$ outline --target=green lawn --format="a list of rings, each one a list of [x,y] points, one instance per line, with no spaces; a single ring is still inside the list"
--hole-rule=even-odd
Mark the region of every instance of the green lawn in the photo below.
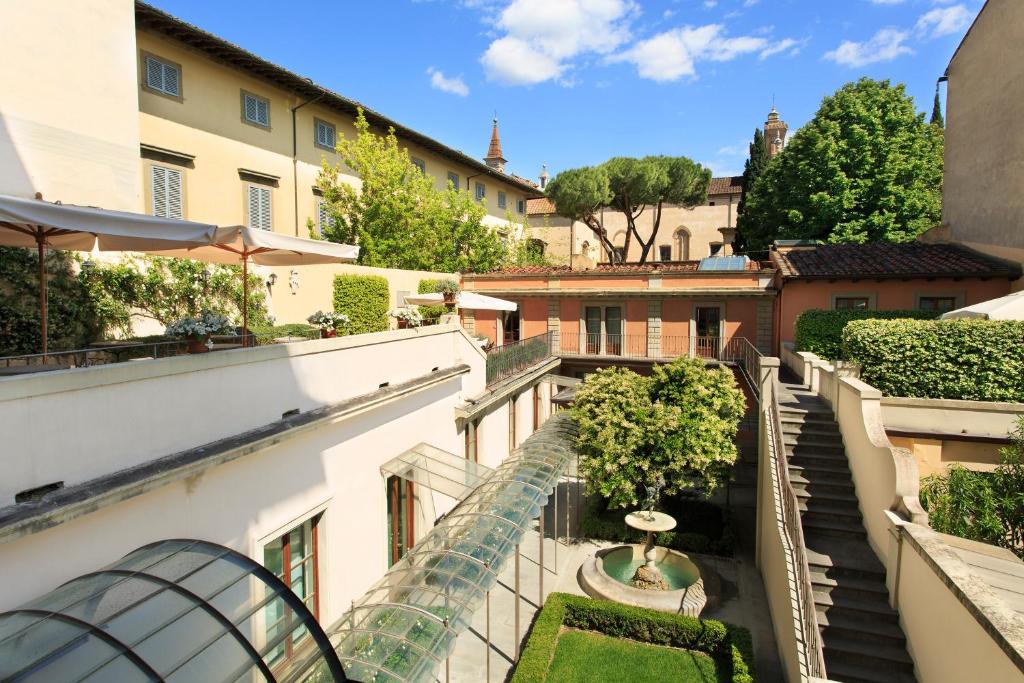
[[[566,630],[560,634],[552,663],[546,680],[561,683],[590,683],[599,681],[641,683],[689,682],[698,683],[717,683],[720,679],[716,662],[706,654],[624,640],[589,631]]]

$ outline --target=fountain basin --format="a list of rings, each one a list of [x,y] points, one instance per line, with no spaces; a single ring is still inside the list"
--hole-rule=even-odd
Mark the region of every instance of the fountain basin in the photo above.
[[[718,585],[717,577],[710,572],[702,570],[700,566],[684,553],[658,546],[653,548],[655,565],[669,584],[670,590],[661,591],[640,589],[629,585],[635,570],[646,562],[644,544],[630,544],[600,550],[580,567],[579,582],[584,591],[592,597],[610,600],[624,604],[697,617],[709,602],[705,587],[705,581],[714,586]],[[718,596],[717,587],[712,594]]]

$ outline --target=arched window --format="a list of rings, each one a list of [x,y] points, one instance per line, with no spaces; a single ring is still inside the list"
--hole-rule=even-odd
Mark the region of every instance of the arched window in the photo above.
[[[684,227],[680,227],[675,232],[673,242],[677,260],[682,261],[690,260],[690,232]]]

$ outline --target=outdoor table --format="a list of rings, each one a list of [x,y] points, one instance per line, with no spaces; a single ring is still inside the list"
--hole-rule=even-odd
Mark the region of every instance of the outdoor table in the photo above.
[[[68,369],[72,366],[68,364],[39,364],[37,365],[27,365],[4,367],[0,367],[0,376],[12,376],[45,372],[50,371]]]

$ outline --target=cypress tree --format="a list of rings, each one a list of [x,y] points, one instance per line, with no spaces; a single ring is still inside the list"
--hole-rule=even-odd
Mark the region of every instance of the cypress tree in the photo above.
[[[944,120],[940,101],[939,88],[937,83],[934,98],[933,108],[931,116],[930,123],[944,129]]]
[[[756,128],[754,133],[753,140],[749,145],[748,150],[749,156],[745,162],[740,200],[737,209],[737,223],[738,229],[735,241],[735,248],[737,252],[745,251],[746,243],[743,233],[743,215],[745,207],[745,199],[757,178],[763,173],[771,158],[761,128]]]

